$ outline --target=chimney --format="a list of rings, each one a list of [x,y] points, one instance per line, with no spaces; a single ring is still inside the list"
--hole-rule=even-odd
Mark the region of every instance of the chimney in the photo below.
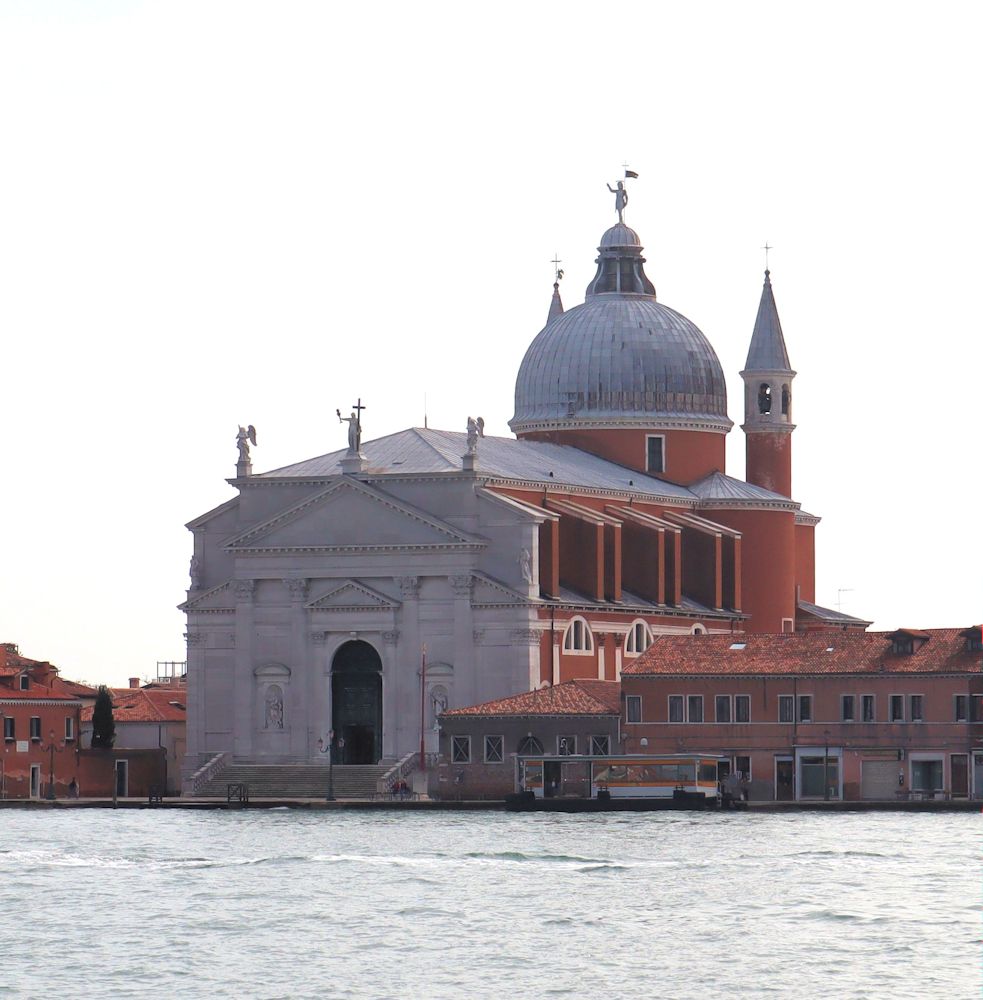
[[[140,677],[130,677],[129,680],[129,688],[134,689],[140,688]]]

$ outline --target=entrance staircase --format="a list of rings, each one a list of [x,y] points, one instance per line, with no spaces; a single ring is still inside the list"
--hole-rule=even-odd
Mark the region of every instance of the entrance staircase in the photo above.
[[[196,792],[196,796],[225,798],[229,783],[248,784],[250,798],[302,799],[307,798],[324,799],[327,795],[329,783],[329,767],[326,762],[294,761],[270,763],[235,757],[211,774]],[[333,765],[334,794],[336,799],[373,799],[376,794],[378,781],[392,769],[392,762],[373,765]]]

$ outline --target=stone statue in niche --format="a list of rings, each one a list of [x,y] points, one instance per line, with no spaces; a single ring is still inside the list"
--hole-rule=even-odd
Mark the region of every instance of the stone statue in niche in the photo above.
[[[441,685],[435,685],[431,691],[431,701],[433,721],[433,728],[436,730],[439,724],[439,716],[448,709],[449,697],[446,688]]]
[[[265,728],[281,730],[284,728],[284,710],[282,689],[277,685],[270,685],[266,693],[265,708]]]
[[[531,563],[531,555],[528,549],[523,548],[520,553],[518,560],[522,579],[528,584],[533,584],[533,577]]]

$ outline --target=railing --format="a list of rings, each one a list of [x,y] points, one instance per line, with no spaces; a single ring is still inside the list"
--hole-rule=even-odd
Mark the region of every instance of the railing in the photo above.
[[[230,754],[226,752],[220,752],[194,773],[190,780],[191,790],[194,795],[198,794],[208,781],[220,771],[226,764]]]
[[[386,795],[390,793],[395,783],[402,780],[410,774],[417,768],[419,761],[419,752],[415,751],[406,755],[377,780],[376,791],[377,795]]]

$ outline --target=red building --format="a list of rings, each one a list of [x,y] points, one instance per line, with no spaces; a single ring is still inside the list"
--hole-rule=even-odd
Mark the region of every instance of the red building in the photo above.
[[[893,799],[897,797],[983,797],[983,638],[980,627],[966,629],[900,630],[890,633],[827,630],[792,634],[685,637],[659,636],[641,657],[622,669],[625,751],[637,751],[644,744],[650,753],[699,750],[728,756],[755,799]]]
[[[14,643],[1,643],[0,648],[0,717],[2,721],[3,741],[0,757],[0,798],[25,799],[67,795],[72,780],[78,781],[81,695],[92,690],[85,686],[62,680],[56,667],[49,663],[23,657]]]
[[[494,483],[489,487],[538,512],[540,519],[537,559],[539,592],[547,601],[539,616],[550,623],[541,635],[541,680],[556,683],[577,677],[619,678],[622,664],[643,651],[657,633],[753,632],[772,633],[831,626],[865,629],[869,623],[815,605],[815,527],[819,520],[792,499],[793,371],[767,270],[743,372],[747,482],[726,475],[725,442],[731,427],[724,374],[710,341],[690,320],[662,304],[645,272],[639,235],[620,221],[602,236],[595,274],[582,304],[564,312],[557,282],[547,324],[530,345],[517,376],[512,429],[521,440],[555,443],[603,458],[626,470],[618,490],[610,482],[540,487]]]

